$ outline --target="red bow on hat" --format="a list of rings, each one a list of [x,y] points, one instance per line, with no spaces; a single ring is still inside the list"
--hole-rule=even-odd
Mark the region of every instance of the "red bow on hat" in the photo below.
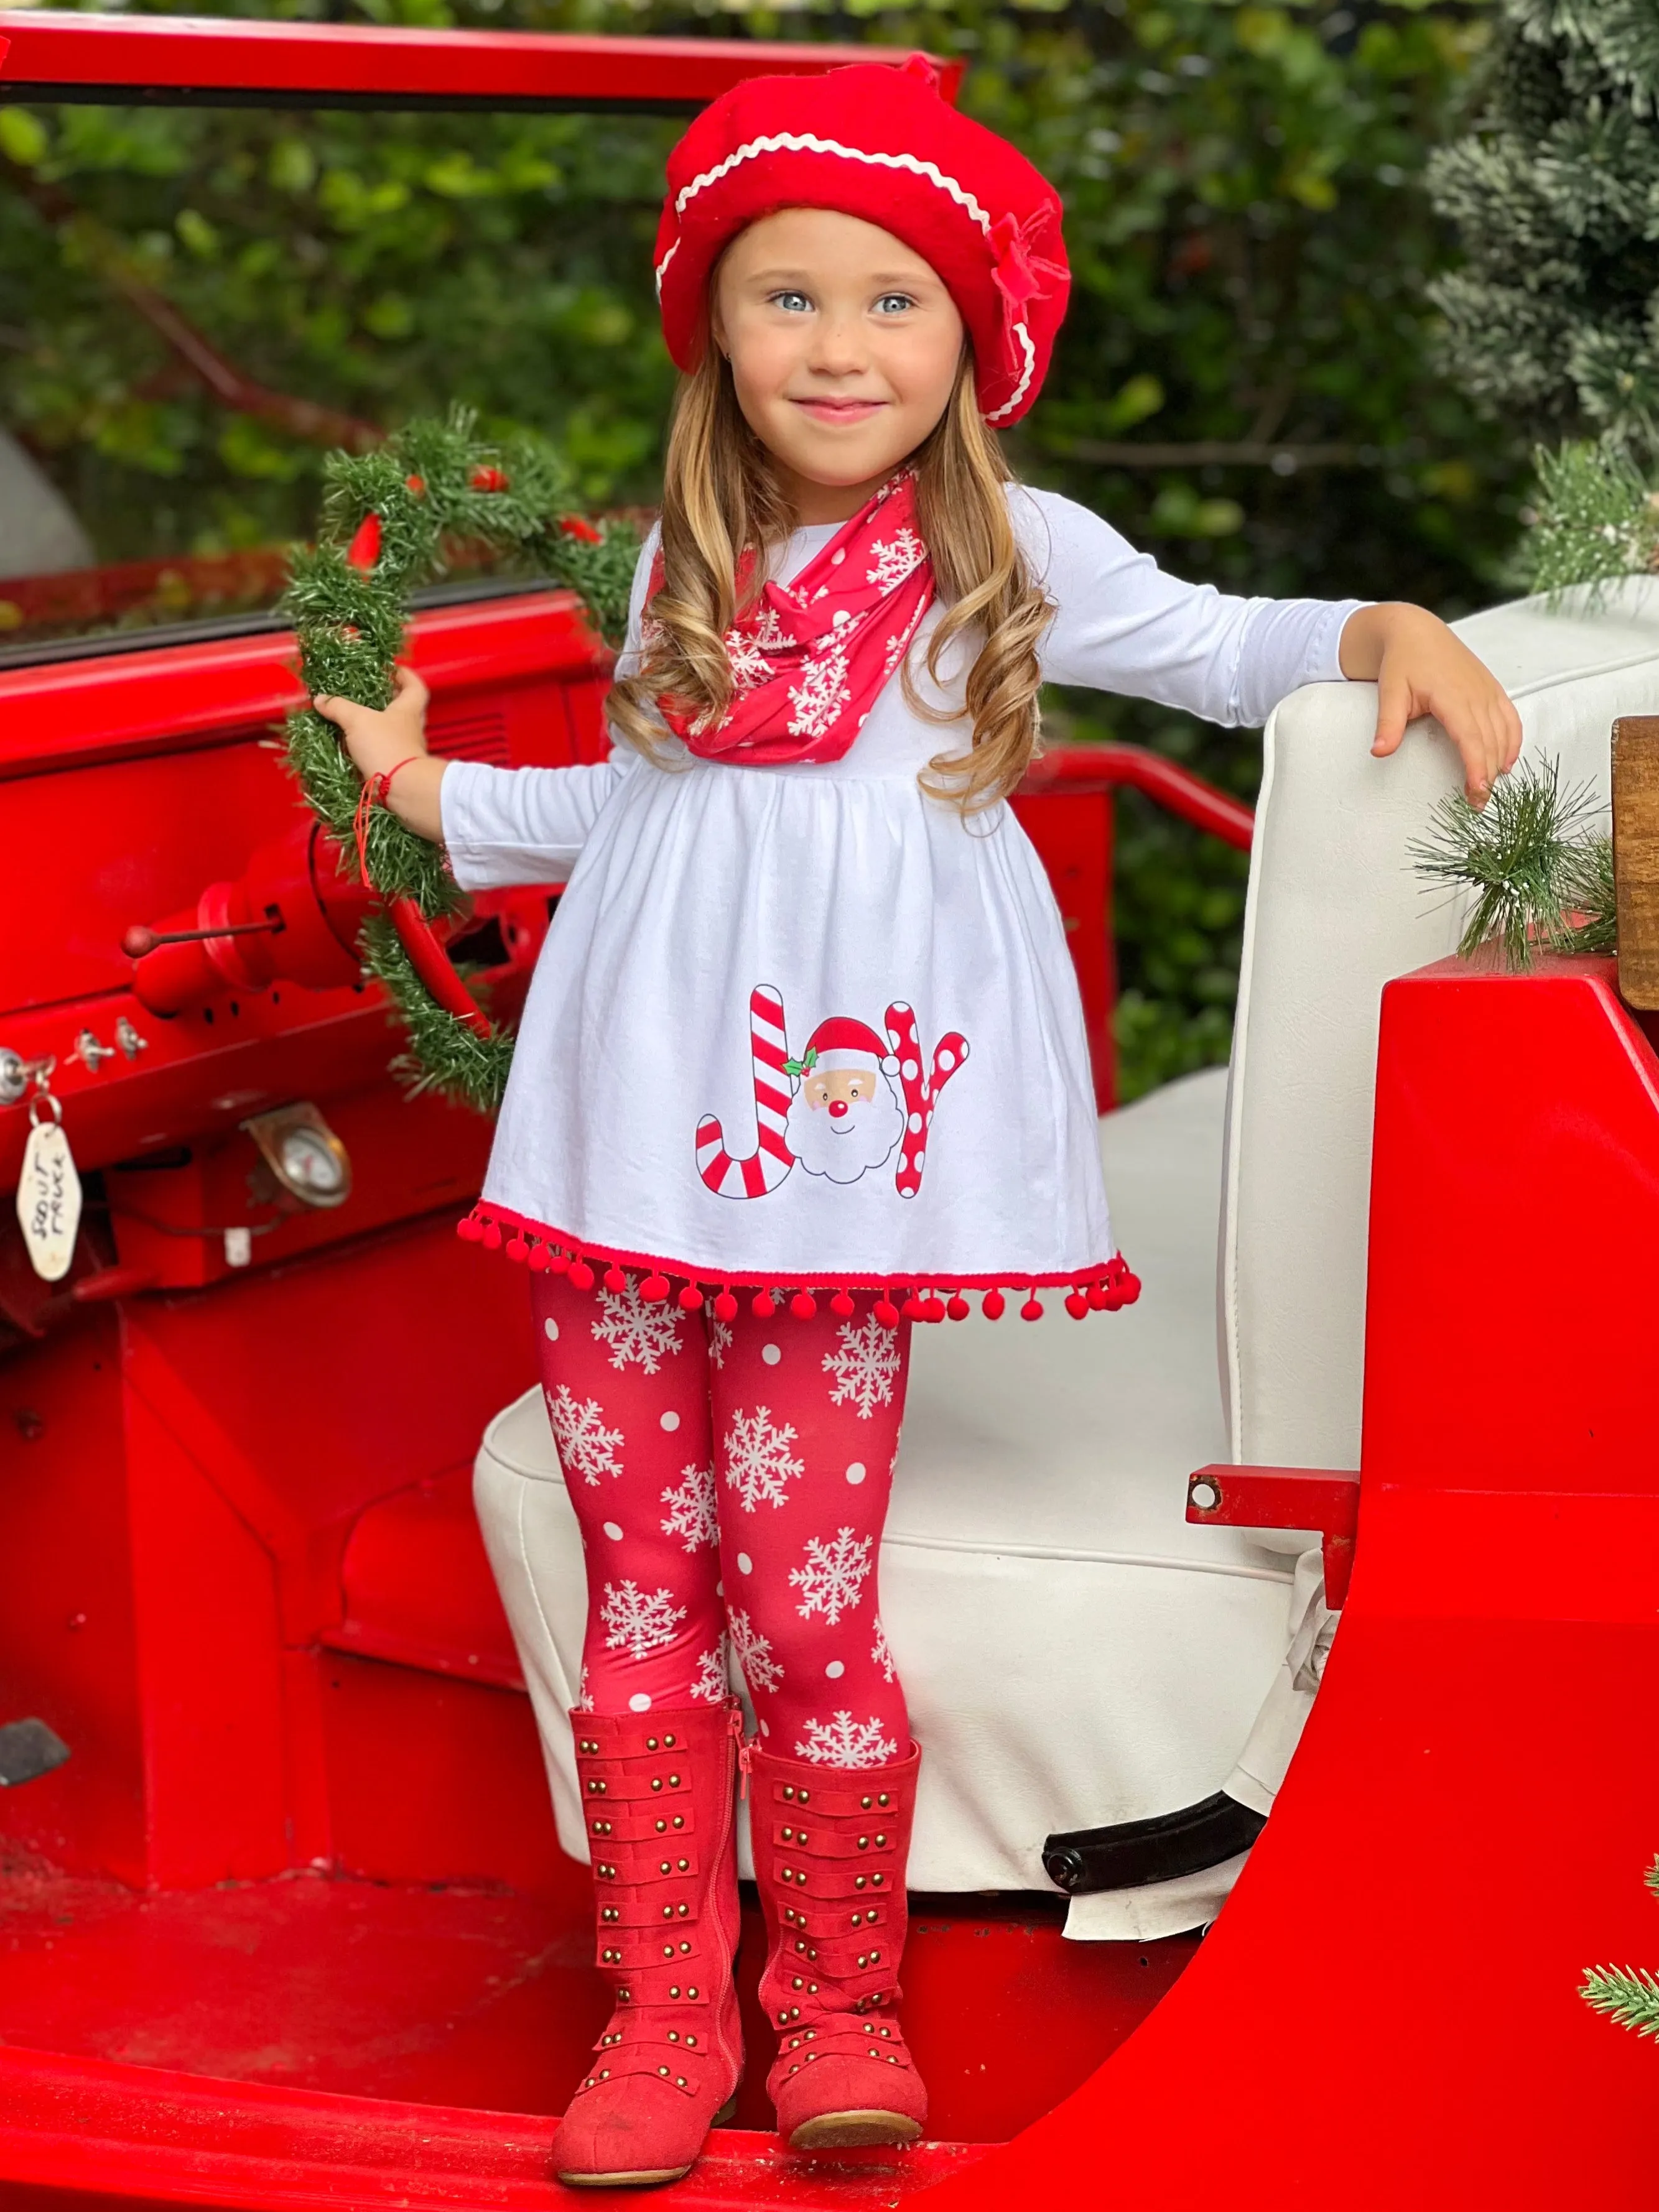
[[[1069,276],[1065,267],[1034,252],[1036,236],[1046,228],[1052,219],[1049,210],[1039,208],[1019,223],[1011,214],[1004,214],[993,224],[989,236],[993,255],[993,282],[1002,296],[1004,333],[1011,334],[1014,325],[1025,320],[1028,302],[1046,297]]]

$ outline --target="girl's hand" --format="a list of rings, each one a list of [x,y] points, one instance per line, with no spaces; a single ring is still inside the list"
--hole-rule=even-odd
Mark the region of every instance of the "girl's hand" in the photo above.
[[[1466,795],[1477,808],[1484,805],[1495,779],[1512,769],[1522,748],[1522,726],[1516,709],[1489,669],[1434,614],[1408,603],[1387,603],[1360,609],[1344,625],[1339,658],[1345,676],[1356,680],[1375,680],[1379,689],[1378,720],[1371,751],[1380,758],[1397,750],[1409,720],[1427,714],[1437,718],[1456,746],[1464,767]]]
[[[317,695],[311,702],[315,709],[339,727],[347,751],[365,780],[399,770],[385,795],[385,803],[410,829],[436,842],[442,841],[438,790],[447,763],[429,755],[424,728],[424,713],[430,694],[413,671],[400,665],[393,671],[394,700],[385,710],[374,710],[332,695]]]
[[[427,752],[423,721],[430,694],[413,671],[400,665],[393,672],[394,700],[385,710],[373,710],[332,695],[318,695],[311,701],[315,709],[339,727],[348,752],[365,780],[373,775],[387,773],[398,762]]]

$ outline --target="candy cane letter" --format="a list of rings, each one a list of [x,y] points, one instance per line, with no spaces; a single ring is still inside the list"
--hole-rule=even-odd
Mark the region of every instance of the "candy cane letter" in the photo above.
[[[778,1187],[796,1163],[784,1136],[791,1098],[790,1080],[784,1069],[788,1049],[781,994],[771,987],[756,987],[749,998],[753,1092],[758,1138],[757,1149],[744,1159],[735,1159],[728,1151],[718,1116],[705,1114],[698,1122],[696,1138],[697,1164],[703,1181],[715,1194],[738,1199],[759,1198]]]
[[[912,1198],[921,1188],[930,1126],[942,1090],[968,1056],[969,1044],[961,1033],[947,1032],[934,1047],[930,1074],[924,1074],[915,1014],[908,1005],[897,1001],[887,1007],[885,1018],[888,1037],[897,1060],[906,1111],[906,1127],[894,1184],[901,1197]]]

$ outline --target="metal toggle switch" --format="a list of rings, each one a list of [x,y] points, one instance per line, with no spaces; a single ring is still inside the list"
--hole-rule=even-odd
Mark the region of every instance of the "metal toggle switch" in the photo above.
[[[116,1056],[117,1046],[101,1043],[89,1029],[82,1029],[66,1055],[67,1060],[79,1060],[90,1073],[95,1074],[105,1060]]]

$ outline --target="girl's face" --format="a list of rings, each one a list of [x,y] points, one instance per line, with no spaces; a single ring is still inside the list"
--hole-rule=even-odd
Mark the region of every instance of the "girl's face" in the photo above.
[[[730,361],[736,397],[745,418],[778,463],[802,524],[844,520],[852,514],[936,428],[952,397],[962,355],[964,325],[945,287],[927,263],[892,234],[860,219],[829,210],[794,208],[757,221],[735,240],[720,263],[711,307],[713,336]]]

